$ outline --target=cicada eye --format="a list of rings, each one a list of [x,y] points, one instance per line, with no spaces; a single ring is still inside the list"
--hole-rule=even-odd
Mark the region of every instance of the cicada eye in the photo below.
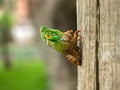
[[[50,31],[49,33],[48,31],[47,35],[51,35]]]

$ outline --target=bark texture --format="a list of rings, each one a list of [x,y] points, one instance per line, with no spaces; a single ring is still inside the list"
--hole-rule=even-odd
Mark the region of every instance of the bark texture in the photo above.
[[[83,43],[82,41],[83,47],[82,54],[82,66],[79,66],[78,69],[78,90],[120,90],[120,77],[119,79],[120,71],[120,47],[120,12],[119,8],[120,4],[120,0],[77,0],[77,21],[78,29],[82,29]]]

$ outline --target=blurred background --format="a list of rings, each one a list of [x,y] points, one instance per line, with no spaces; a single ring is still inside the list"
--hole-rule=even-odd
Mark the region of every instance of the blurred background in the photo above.
[[[60,31],[65,31],[69,29],[77,30],[76,29],[76,0],[0,0],[0,90],[77,90],[77,67],[68,62],[64,55],[61,54],[50,48],[43,43],[42,42],[40,38],[39,31],[40,26],[42,25],[46,26],[50,28],[56,28],[62,30]]]

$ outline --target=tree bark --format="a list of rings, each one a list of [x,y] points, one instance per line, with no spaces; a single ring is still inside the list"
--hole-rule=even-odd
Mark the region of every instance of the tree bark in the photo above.
[[[119,8],[120,4],[120,0],[101,0],[100,5],[101,5],[100,12],[100,28],[99,37],[100,35],[99,42],[99,69],[100,69],[99,71],[100,75],[99,80],[100,78],[100,90],[120,90],[120,77],[119,79],[120,71],[120,52],[119,54],[120,48],[120,12]]]
[[[120,12],[119,8],[120,4],[120,0],[77,0],[77,21],[78,29],[82,29],[82,35],[83,39],[82,46],[83,44],[82,53],[82,65],[78,67],[78,90],[120,90],[120,77],[119,79],[120,71],[120,52],[119,54],[120,48],[120,39],[119,41],[120,35]]]

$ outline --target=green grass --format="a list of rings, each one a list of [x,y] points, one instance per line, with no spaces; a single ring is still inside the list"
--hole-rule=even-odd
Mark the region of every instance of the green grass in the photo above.
[[[36,60],[32,60],[33,59],[29,60],[13,60],[12,62],[12,66],[11,68],[7,70],[3,67],[2,63],[0,63],[0,90],[48,90],[48,81],[46,77],[47,77],[45,67],[43,62],[39,60],[40,61]]]

